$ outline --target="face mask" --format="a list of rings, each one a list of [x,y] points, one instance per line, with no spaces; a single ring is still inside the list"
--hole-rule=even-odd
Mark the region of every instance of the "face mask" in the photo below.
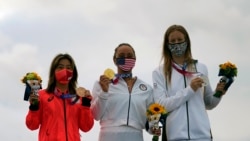
[[[187,48],[187,42],[181,42],[183,43],[169,44],[168,47],[170,49],[171,53],[175,55],[176,56],[182,56],[185,52]]]
[[[56,72],[55,71],[55,76],[57,81],[62,84],[68,84],[71,79],[73,75],[73,71],[71,70],[65,69],[61,69],[63,70],[60,70]]]
[[[117,63],[118,67],[124,71],[128,71],[132,70],[132,69],[135,65],[135,61],[137,60],[130,58],[117,58],[116,61],[116,65]]]

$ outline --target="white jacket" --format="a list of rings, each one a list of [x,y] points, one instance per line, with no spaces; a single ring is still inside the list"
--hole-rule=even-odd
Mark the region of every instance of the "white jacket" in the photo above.
[[[99,83],[100,82],[95,83],[92,91],[93,99],[91,105],[92,112],[96,121],[100,120],[101,127],[116,126],[122,126],[120,125],[130,126],[140,130],[145,128],[146,118],[146,112],[147,108],[153,101],[153,90],[151,86],[141,80],[137,78],[135,82],[131,93],[129,93],[127,85],[124,80],[120,78],[118,84],[110,84],[108,92],[103,92]]]
[[[211,140],[212,138],[209,120],[206,110],[212,109],[217,106],[220,101],[220,99],[213,96],[214,92],[211,88],[209,83],[203,88],[199,88],[195,93],[189,84],[192,78],[186,76],[185,78],[182,74],[173,69],[172,70],[171,84],[166,84],[166,80],[163,74],[163,66],[161,65],[153,71],[152,78],[153,76],[154,94],[155,101],[165,106],[168,112],[170,112],[167,118],[166,130],[167,134],[168,141],[177,140],[197,140],[201,141],[206,140]],[[197,62],[195,67],[191,69],[195,72],[200,72],[207,76],[208,76],[207,68],[204,64]],[[186,89],[185,86],[185,81],[186,79]]]

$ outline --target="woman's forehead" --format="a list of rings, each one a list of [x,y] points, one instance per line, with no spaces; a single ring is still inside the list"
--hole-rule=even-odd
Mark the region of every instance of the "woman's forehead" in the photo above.
[[[118,48],[117,49],[117,54],[122,53],[133,53],[133,49],[129,46],[127,45],[123,45]]]
[[[184,35],[181,31],[176,30],[172,31],[169,35],[169,37],[174,37],[178,36],[179,38],[179,36],[184,37]]]
[[[67,59],[61,59],[58,64],[59,65],[71,65],[71,62]]]

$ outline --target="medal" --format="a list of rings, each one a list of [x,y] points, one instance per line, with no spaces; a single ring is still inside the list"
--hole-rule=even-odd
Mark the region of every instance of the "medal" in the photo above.
[[[112,69],[109,68],[104,71],[104,75],[110,79],[113,84],[117,84],[118,82],[119,77],[117,77],[115,73]]]
[[[115,72],[111,69],[109,68],[104,71],[104,75],[107,76],[111,81],[115,76]]]
[[[82,87],[78,87],[76,90],[76,94],[80,97],[85,97],[86,89]]]

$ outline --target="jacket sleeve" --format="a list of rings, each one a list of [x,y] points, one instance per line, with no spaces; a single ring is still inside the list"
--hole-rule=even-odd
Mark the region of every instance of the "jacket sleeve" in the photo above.
[[[208,83],[205,87],[204,96],[204,100],[205,106],[207,110],[210,110],[216,107],[219,103],[221,99],[222,98],[217,98],[213,96],[215,92],[216,91],[213,91],[210,84],[209,79],[208,80]],[[207,67],[203,64],[199,63],[201,65],[196,66],[198,67],[197,69],[201,72],[206,76],[207,76],[207,78],[209,78],[208,73]]]
[[[194,92],[190,86],[185,87],[187,88],[181,89],[174,94],[171,94],[171,84],[168,85],[167,86],[165,76],[164,78],[162,67],[159,67],[153,71],[152,76],[153,83],[154,97],[155,101],[162,105],[166,108],[169,113],[179,107],[187,101],[194,95],[197,93],[195,92]]]
[[[40,118],[41,108],[31,108],[34,106],[30,105],[30,110],[29,110],[27,115],[26,116],[26,126],[31,130],[35,130],[39,128],[40,124]],[[40,103],[38,104],[40,105]],[[42,106],[38,106],[40,107]]]
[[[91,99],[91,97],[85,98],[86,97],[82,98],[82,105],[78,105],[80,106],[80,119],[79,117],[80,128],[83,132],[87,132],[92,129],[92,128],[94,124],[94,119],[90,109],[90,104],[87,103],[90,103]]]
[[[94,117],[96,121],[100,120],[104,113],[107,105],[108,93],[102,91],[102,89],[99,83],[100,82],[96,82],[94,85],[92,93],[93,99],[91,102],[91,109]]]

